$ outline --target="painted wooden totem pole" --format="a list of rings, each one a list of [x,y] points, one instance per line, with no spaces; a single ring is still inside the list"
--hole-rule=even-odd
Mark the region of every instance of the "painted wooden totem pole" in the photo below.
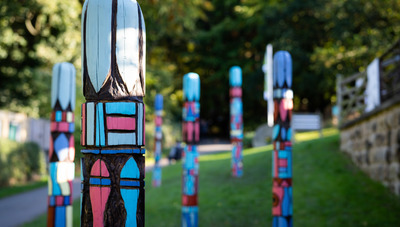
[[[230,68],[230,96],[230,121],[231,129],[230,133],[232,146],[232,175],[235,177],[241,177],[243,174],[243,164],[242,160],[243,140],[243,118],[242,93],[242,69],[238,66],[234,66]]]
[[[81,214],[81,226],[144,226],[144,192],[145,159],[143,155],[145,151],[145,107],[143,101],[145,93],[145,25],[140,6],[135,0],[86,0],[83,7],[82,18],[82,55],[83,91],[86,101],[82,106],[82,126],[81,143],[84,148],[81,152],[85,155],[81,160],[82,175]]]
[[[293,212],[292,205],[292,149],[291,138],[292,136],[291,121],[293,105],[292,76],[292,62],[291,55],[286,51],[278,51],[274,56],[274,71],[273,75],[274,97],[274,120],[275,124],[273,128],[273,150],[272,157],[273,163],[272,167],[273,185],[273,206],[272,210],[274,227],[287,227],[292,226],[292,216]]]
[[[200,138],[200,129],[199,125],[200,107],[199,101],[200,99],[200,82],[199,75],[195,73],[189,73],[184,75],[183,82],[184,105],[183,112],[183,140],[186,144],[183,155],[182,196],[182,227],[198,227],[198,175],[199,167],[197,145]]]
[[[74,116],[76,89],[75,79],[76,73],[74,66],[70,63],[63,62],[54,65],[53,70],[51,94],[51,106],[53,109],[51,116],[51,125],[50,123],[51,134],[49,150],[49,163],[48,200],[48,219],[47,226],[61,226],[72,227],[72,182],[74,178],[75,170],[74,157],[75,157],[74,134]]]
[[[162,119],[163,101],[163,97],[161,94],[157,94],[155,98],[155,141],[154,145],[155,157],[155,163],[153,171],[153,175],[152,184],[155,188],[161,186],[161,179],[162,175],[160,163],[162,151]]]

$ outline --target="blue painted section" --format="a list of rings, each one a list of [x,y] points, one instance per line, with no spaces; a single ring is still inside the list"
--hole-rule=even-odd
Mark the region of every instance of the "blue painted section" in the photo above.
[[[83,187],[82,187],[80,195],[80,217],[82,217],[82,207],[83,199],[83,195],[82,190],[83,192]]]
[[[59,73],[58,84],[59,82],[58,91],[58,99],[62,109],[64,110],[68,107],[69,103],[74,110],[75,102],[75,100],[72,104],[72,99],[75,99],[75,77],[76,72],[74,67],[71,63],[63,62],[64,63],[59,63],[60,67],[59,68]]]
[[[87,70],[92,84],[96,92],[99,91],[110,70],[111,62],[111,41],[110,37],[112,32],[110,22],[112,19],[112,1],[88,1],[87,7],[86,20],[87,25],[92,25],[86,27],[86,38],[86,44],[85,48],[86,50]]]
[[[277,67],[274,67],[274,81],[275,81],[278,83],[274,86],[283,87],[285,78],[285,73],[284,60],[284,56],[283,52],[279,51],[274,55],[274,65]],[[276,81],[275,79],[276,76]]]
[[[120,180],[120,186],[129,186],[136,187],[134,186],[138,187],[140,186],[140,182],[136,181],[132,181]]]
[[[198,208],[199,207],[195,206],[190,207],[184,206],[182,208],[182,226],[189,227],[197,227],[198,225]]]
[[[292,197],[293,199],[292,191],[292,187],[289,187],[288,190],[288,196],[290,200],[289,205],[289,214],[290,216],[293,215],[293,204]],[[292,223],[292,218],[291,221]]]
[[[62,120],[62,111],[56,111],[55,116],[55,121],[57,122],[61,122]]]
[[[52,183],[52,195],[54,196],[61,195],[61,190],[59,184],[57,182],[57,169],[58,167],[57,162],[50,162],[49,167],[49,172]]]
[[[278,220],[278,216],[273,216],[273,222],[272,227],[279,227],[279,226],[278,223],[279,225]]]
[[[157,94],[155,97],[155,110],[158,111],[163,109],[163,96],[161,94]]]
[[[125,226],[137,226],[136,218],[137,208],[137,203],[139,195],[139,190],[137,189],[121,189],[121,195],[124,201],[125,207],[127,213],[127,217],[126,221]]]
[[[230,68],[229,73],[229,77],[230,85],[233,87],[238,87],[242,86],[242,71],[240,67],[238,66],[234,66]]]
[[[140,175],[139,169],[137,164],[135,160],[131,157],[125,164],[121,172],[120,177],[121,178],[132,178],[139,179]]]
[[[183,80],[183,84],[184,100],[191,101],[199,101],[200,99],[200,79],[198,74],[196,73],[190,72],[192,73],[185,74]]]
[[[292,128],[289,127],[287,131],[287,141],[291,141],[292,139]]]
[[[291,151],[287,150],[279,150],[278,153],[278,158],[281,159],[286,159],[287,161],[287,168],[279,168],[279,178],[285,179],[287,178],[291,178],[292,176],[292,158]]]
[[[108,133],[108,145],[112,146],[113,145],[136,145],[136,134],[134,133]]]
[[[110,179],[102,178],[103,179],[97,178],[90,178],[89,183],[95,185],[111,185],[111,181]]]
[[[106,109],[106,113],[109,114],[116,114],[131,115],[135,115],[136,113],[136,104],[132,102],[108,102],[110,103],[105,103]]]
[[[55,226],[60,227],[65,227],[66,225],[66,208],[63,206],[59,206],[55,207]]]
[[[96,107],[96,146],[101,147],[99,146],[104,147],[105,145],[105,135],[104,118],[103,107],[103,103],[98,103]]]
[[[184,188],[184,194],[187,195],[191,196],[194,195],[196,190],[195,185],[195,176],[194,176],[190,174],[190,170],[187,170],[185,175],[186,177]]]
[[[290,203],[289,192],[288,187],[284,187],[284,194],[282,202],[282,216],[289,216],[290,214]]]
[[[290,227],[288,221],[283,217],[279,216],[278,219],[278,226],[281,227]]]
[[[87,111],[86,118],[86,133],[87,139],[86,137],[87,143],[87,145],[94,145],[94,115],[95,117],[94,110],[94,103],[92,102],[86,104],[86,113]]]
[[[72,133],[74,132],[74,127],[75,127],[74,123],[69,123],[69,132]]]
[[[143,103],[138,103],[138,108],[137,131],[136,129],[138,137],[137,145],[139,145],[139,146],[143,145],[143,134],[144,128],[143,124],[144,114],[144,108]]]
[[[288,88],[291,88],[292,84],[292,63],[291,54],[290,56],[289,52],[285,51],[285,64],[286,68],[285,73],[285,79],[286,83],[288,86]]]
[[[231,108],[230,112],[231,110],[231,115],[238,115],[242,116],[243,110],[242,102],[241,98],[233,98],[232,101]]]
[[[82,153],[87,154],[100,154],[100,151],[98,150],[81,150]]]
[[[59,161],[63,161],[66,159],[67,159],[69,151],[69,142],[65,134],[63,133],[61,133],[54,141],[54,150],[59,160]]]
[[[101,150],[101,153],[104,154],[141,154],[145,153],[145,149],[123,149],[121,150]]]
[[[97,178],[90,178],[89,183],[95,185],[100,185],[101,183],[101,179]]]
[[[280,125],[276,124],[273,128],[272,139],[275,140],[276,140],[279,134],[280,129]]]
[[[50,196],[49,199],[49,205],[51,206],[55,206],[55,196]]]
[[[274,70],[273,75],[274,87],[283,87],[286,81],[287,88],[291,88],[292,84],[292,62],[291,55],[286,51],[278,51],[274,56]]]
[[[285,141],[286,139],[286,129],[282,127],[281,130],[281,137],[282,141]]]
[[[111,185],[111,180],[109,179],[103,179],[105,178],[101,179],[101,185]]]
[[[122,149],[120,150],[85,150],[81,150],[82,153],[91,154],[126,154],[143,154],[145,153],[145,149]]]
[[[65,196],[64,199],[64,205],[70,205],[70,196]]]
[[[280,99],[278,98],[283,98],[283,89],[275,88],[274,89],[273,94],[274,98]]]

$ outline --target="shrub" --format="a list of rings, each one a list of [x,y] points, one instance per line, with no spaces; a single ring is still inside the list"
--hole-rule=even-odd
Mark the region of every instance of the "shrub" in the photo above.
[[[0,142],[0,186],[6,186],[29,181],[38,179],[46,173],[46,162],[44,153],[36,143],[29,142],[25,143],[19,143],[12,141],[2,139]]]

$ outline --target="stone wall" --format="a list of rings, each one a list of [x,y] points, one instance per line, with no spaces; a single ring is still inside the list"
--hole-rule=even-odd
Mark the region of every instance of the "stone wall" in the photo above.
[[[396,101],[377,109],[355,120],[341,126],[341,150],[349,154],[354,163],[357,165],[373,179],[381,182],[393,192],[397,195],[400,195],[400,102]]]

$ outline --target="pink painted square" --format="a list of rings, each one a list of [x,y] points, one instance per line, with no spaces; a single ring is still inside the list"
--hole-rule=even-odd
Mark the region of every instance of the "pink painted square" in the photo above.
[[[279,159],[279,167],[287,167],[287,159]]]
[[[62,196],[56,196],[56,206],[63,206],[64,204],[64,197]]]

